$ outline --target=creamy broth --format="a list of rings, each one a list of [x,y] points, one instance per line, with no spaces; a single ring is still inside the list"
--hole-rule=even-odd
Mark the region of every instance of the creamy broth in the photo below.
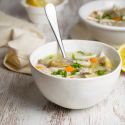
[[[119,8],[115,6],[111,9],[109,10],[100,10],[94,11],[89,15],[88,20],[90,20],[96,22],[100,24],[106,25],[113,26],[125,27],[125,8]]]
[[[63,59],[61,55],[60,54],[56,54],[50,55],[44,58],[38,60],[38,62],[36,66],[35,66],[38,70],[54,76],[68,78],[87,78],[101,76],[110,73],[112,71],[113,67],[112,63],[108,57],[102,52],[98,55],[94,53],[86,53],[80,50],[81,51],[78,51],[70,53],[67,54],[69,58],[73,60],[72,64]]]

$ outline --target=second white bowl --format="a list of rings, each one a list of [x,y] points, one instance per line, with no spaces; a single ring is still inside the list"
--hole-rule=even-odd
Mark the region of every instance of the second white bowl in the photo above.
[[[114,5],[122,8],[125,8],[125,0],[95,0],[97,1],[93,1],[86,4],[82,6],[79,10],[79,14],[83,22],[86,24],[94,39],[99,40],[99,41],[107,43],[113,46],[118,46],[125,43],[125,27],[109,26],[104,25],[96,23],[92,21],[88,20],[88,17],[93,11],[98,10],[104,10],[113,8]]]

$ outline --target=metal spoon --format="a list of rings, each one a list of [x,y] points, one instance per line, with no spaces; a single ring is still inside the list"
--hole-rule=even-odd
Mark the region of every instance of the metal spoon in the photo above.
[[[55,36],[57,41],[62,54],[63,58],[69,62],[72,63],[73,61],[72,60],[67,58],[64,47],[61,37],[59,28],[58,23],[57,17],[56,10],[54,5],[50,3],[51,4],[47,4],[45,7],[45,12],[50,25]]]

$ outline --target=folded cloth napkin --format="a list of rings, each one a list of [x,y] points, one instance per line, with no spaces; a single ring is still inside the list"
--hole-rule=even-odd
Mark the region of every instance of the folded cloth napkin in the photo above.
[[[3,62],[4,66],[13,71],[29,74],[31,73],[29,65],[29,57],[32,52],[38,47],[42,45],[45,41],[45,39],[41,32],[32,24],[22,20],[9,16],[1,12],[0,13],[0,47],[7,47],[8,49],[8,50],[5,57]]]

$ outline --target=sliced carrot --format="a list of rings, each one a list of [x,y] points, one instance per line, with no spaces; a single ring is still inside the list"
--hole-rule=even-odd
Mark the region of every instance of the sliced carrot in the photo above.
[[[117,21],[121,21],[121,17],[117,16],[119,17],[114,17],[113,20]]]
[[[93,63],[97,63],[98,61],[99,60],[95,57],[91,58],[90,57],[90,61]]]
[[[66,67],[65,70],[65,71],[70,72],[72,72],[76,69],[74,68],[70,65]]]
[[[35,67],[39,70],[42,70],[44,67],[40,65],[36,65]]]

